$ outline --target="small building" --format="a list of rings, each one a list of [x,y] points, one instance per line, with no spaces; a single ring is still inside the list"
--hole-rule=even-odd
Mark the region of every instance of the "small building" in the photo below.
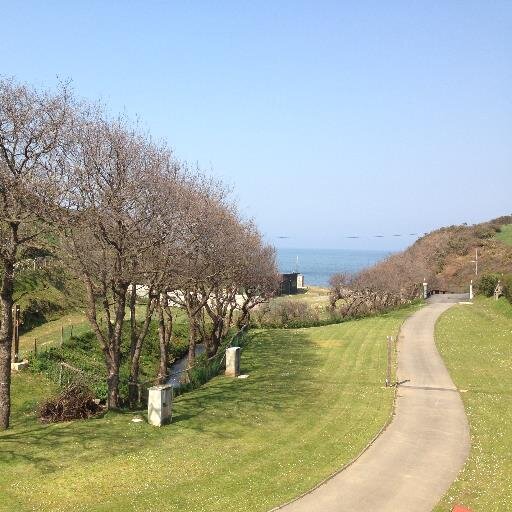
[[[300,290],[304,288],[304,276],[297,272],[292,273],[285,273],[281,274],[281,294],[284,295],[293,294],[297,294]]]

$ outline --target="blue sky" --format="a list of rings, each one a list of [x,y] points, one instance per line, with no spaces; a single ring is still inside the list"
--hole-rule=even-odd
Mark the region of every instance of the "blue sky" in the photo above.
[[[448,224],[482,221],[512,211],[512,1],[367,2],[287,1],[107,2],[0,2],[2,17],[2,54],[0,73],[40,86],[53,86],[57,76],[72,79],[78,96],[104,102],[112,112],[124,111],[140,120],[157,137],[166,137],[178,157],[194,162],[230,183],[245,215],[254,217],[267,239],[278,246],[300,247],[397,249],[412,241],[414,237],[372,238],[376,234],[420,233]],[[345,236],[362,235],[356,240]]]

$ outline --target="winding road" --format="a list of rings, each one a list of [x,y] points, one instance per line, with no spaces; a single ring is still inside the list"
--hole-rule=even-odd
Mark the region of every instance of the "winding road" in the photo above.
[[[430,512],[453,482],[468,456],[470,445],[469,428],[461,399],[436,348],[434,340],[434,328],[437,318],[456,302],[467,298],[460,295],[441,295],[430,298],[428,305],[412,315],[403,325],[398,340],[398,382],[395,416],[389,426],[355,462],[309,493],[278,509],[287,512],[412,512]]]

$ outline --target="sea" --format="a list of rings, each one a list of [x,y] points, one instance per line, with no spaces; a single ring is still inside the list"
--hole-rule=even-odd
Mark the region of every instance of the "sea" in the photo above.
[[[302,249],[282,248],[277,250],[277,261],[280,272],[284,273],[295,272],[299,272],[304,275],[305,286],[311,285],[318,286],[328,286],[330,277],[334,274],[342,272],[355,273],[362,269],[373,265],[389,256],[393,252],[380,250],[360,250],[338,249]]]

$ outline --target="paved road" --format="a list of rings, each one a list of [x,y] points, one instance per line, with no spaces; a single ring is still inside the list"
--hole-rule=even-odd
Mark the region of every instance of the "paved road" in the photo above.
[[[468,424],[460,397],[434,344],[434,326],[439,315],[459,300],[468,300],[463,296],[434,296],[428,305],[411,316],[402,327],[398,342],[398,381],[402,382],[397,391],[396,414],[391,424],[367,451],[349,467],[307,495],[279,510],[287,512],[414,512],[429,512],[448,489],[466,460],[470,445]]]

